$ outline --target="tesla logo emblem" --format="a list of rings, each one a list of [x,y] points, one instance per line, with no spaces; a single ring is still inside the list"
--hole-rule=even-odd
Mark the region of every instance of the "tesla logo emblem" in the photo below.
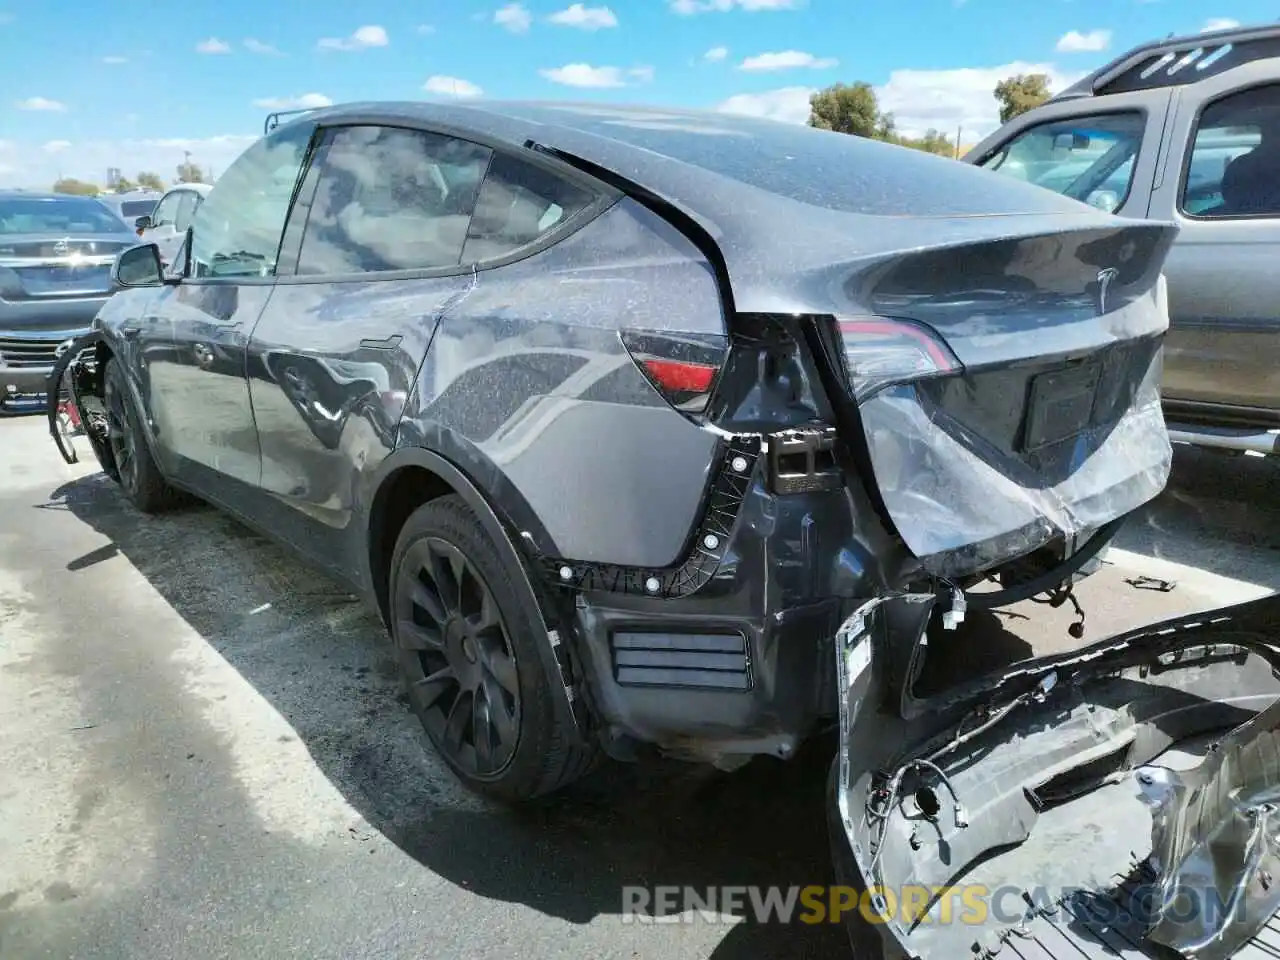
[[[1098,273],[1097,277],[1098,285],[1098,309],[1099,315],[1106,314],[1107,305],[1107,296],[1109,288],[1112,283],[1119,275],[1119,269],[1112,267],[1104,269]]]
[[[58,240],[53,246],[54,254],[58,256],[63,256],[69,253],[70,249],[68,242],[65,240]]]

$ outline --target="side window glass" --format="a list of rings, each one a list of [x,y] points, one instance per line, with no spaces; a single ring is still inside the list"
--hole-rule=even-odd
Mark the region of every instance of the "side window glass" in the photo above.
[[[297,272],[300,276],[440,268],[458,266],[481,182],[492,154],[489,149],[470,142],[426,132],[387,127],[365,126],[338,128],[328,138],[320,156],[320,175],[303,236]]]
[[[188,190],[178,194],[179,202],[174,222],[175,229],[180,232],[185,230],[190,225],[195,208],[197,195]]]
[[[1253,216],[1280,217],[1280,86],[1272,85],[1241,91],[1214,102],[1204,109],[1198,121],[1183,183],[1180,205],[1183,212],[1193,217],[1210,218]]]
[[[193,275],[197,277],[268,276],[274,273],[280,240],[297,180],[303,164],[313,128],[305,125],[276,131],[255,143],[227,168],[195,214],[191,254]]]
[[[544,234],[590,205],[595,198],[592,193],[537,166],[503,154],[496,154],[480,191],[462,259],[464,263],[475,263],[502,257],[535,242]]]
[[[981,163],[982,167],[1027,181],[1109,212],[1115,211],[1123,205],[1131,188],[1135,162],[1141,146],[1145,122],[1144,114],[1134,111],[1052,120],[1026,129]]]
[[[167,194],[157,205],[152,214],[153,225],[158,226],[168,223],[174,223],[177,212],[179,194]]]

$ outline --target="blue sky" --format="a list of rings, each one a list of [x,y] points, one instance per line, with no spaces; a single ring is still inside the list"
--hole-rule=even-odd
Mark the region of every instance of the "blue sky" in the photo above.
[[[361,99],[406,99],[441,96],[580,99],[733,109],[803,123],[809,91],[835,81],[871,81],[906,131],[963,126],[966,143],[993,129],[996,114],[990,92],[996,81],[1016,70],[1044,69],[1059,86],[1131,45],[1172,32],[1194,32],[1218,21],[1257,22],[1276,17],[1275,5],[1258,0],[908,0],[889,3],[860,0],[522,0],[515,2],[364,0],[193,0],[161,8],[143,0],[77,4],[75,8],[36,2],[0,10],[0,184],[46,186],[60,173],[102,181],[107,165],[121,166],[127,175],[150,168],[170,178],[185,149],[216,172],[253,139],[268,108]]]

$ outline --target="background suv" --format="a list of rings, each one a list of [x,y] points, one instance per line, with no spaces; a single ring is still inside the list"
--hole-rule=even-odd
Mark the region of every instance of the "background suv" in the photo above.
[[[1280,447],[1280,274],[1275,268],[1280,249],[1280,29],[1273,24],[1164,40],[1131,50],[1041,106],[1009,122],[966,155],[967,162],[1038,185],[1122,216],[1174,222],[1181,228],[1167,263],[1171,325],[1164,352],[1163,402],[1173,439],[1222,448],[1275,454]]]

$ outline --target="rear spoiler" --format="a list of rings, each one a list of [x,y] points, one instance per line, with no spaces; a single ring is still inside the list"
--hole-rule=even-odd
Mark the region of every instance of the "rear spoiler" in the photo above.
[[[268,114],[264,121],[264,135],[268,134],[281,124],[283,118],[295,116],[313,112],[313,108],[301,108],[292,110],[276,111]]]

